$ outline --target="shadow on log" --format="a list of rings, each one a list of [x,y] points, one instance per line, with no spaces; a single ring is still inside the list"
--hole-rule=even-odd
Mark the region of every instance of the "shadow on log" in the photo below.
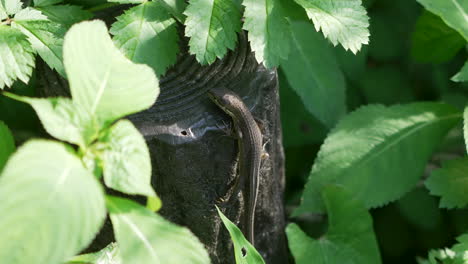
[[[238,164],[237,155],[238,148],[236,139],[227,135],[226,130],[230,129],[233,120],[207,98],[207,91],[212,88],[222,86],[231,89],[240,95],[262,126],[263,139],[268,157],[262,163],[258,201],[255,216],[255,231],[256,247],[265,259],[266,263],[288,263],[286,241],[284,232],[285,218],[283,205],[284,179],[284,161],[279,110],[279,90],[276,70],[268,70],[256,62],[254,55],[250,50],[245,33],[240,33],[237,50],[229,53],[226,57],[209,66],[200,66],[193,56],[187,55],[186,38],[181,41],[182,50],[177,63],[160,81],[161,93],[155,105],[148,110],[128,117],[145,137],[151,153],[153,173],[152,178],[153,187],[164,202],[160,214],[175,223],[186,226],[206,245],[213,263],[234,263],[233,249],[229,235],[217,214],[215,207],[216,201],[227,192],[235,177]],[[67,83],[43,64],[38,63],[39,92],[44,96],[65,96],[69,94]],[[239,193],[233,203],[220,208],[236,224],[242,223],[244,209],[242,193]],[[113,240],[112,229],[108,220],[102,232],[87,251],[98,250]]]

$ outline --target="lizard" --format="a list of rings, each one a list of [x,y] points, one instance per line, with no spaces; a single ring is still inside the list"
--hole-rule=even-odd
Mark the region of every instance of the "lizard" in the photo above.
[[[262,133],[252,114],[241,98],[234,92],[226,88],[215,88],[208,91],[208,95],[213,102],[232,118],[235,131],[238,136],[239,158],[238,176],[244,184],[248,180],[248,191],[244,192],[245,202],[244,207],[246,211],[246,229],[244,233],[251,244],[254,245],[254,234],[255,212],[258,194],[260,171],[263,147],[262,146]]]

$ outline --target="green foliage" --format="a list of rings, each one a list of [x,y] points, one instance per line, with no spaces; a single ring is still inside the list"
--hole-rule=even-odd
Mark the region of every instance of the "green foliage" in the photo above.
[[[386,107],[379,105],[374,105],[363,107],[342,119],[337,126],[329,135],[322,146],[312,169],[302,197],[302,204],[296,209],[295,214],[310,212],[323,212],[325,208],[320,193],[327,184],[336,184],[343,185],[365,204],[367,208],[378,207],[397,199],[410,190],[418,180],[424,171],[425,165],[433,151],[450,129],[460,120],[461,116],[455,109],[448,105],[433,103],[415,103],[401,106]]]
[[[329,45],[319,34],[315,32],[312,25],[308,23],[292,21],[291,23],[292,49],[288,59],[283,62],[281,68],[291,86],[301,98],[304,104],[309,111],[311,113],[327,127],[333,127],[338,120],[346,113],[345,96],[345,82],[343,74],[338,65],[334,54]]]
[[[458,73],[454,76],[453,76],[451,80],[457,82],[467,82],[468,80],[468,61],[467,61],[462,68],[459,73]]]
[[[369,24],[366,12],[360,0],[294,0],[299,4],[304,7],[309,17],[313,22],[317,31],[322,30],[324,36],[330,40],[335,46],[339,43],[347,50],[349,49],[354,53],[358,52],[363,44],[368,44],[370,34],[368,28]]]
[[[15,151],[15,145],[13,137],[10,130],[9,129],[1,120],[0,122],[0,172],[1,172],[11,154]]]
[[[11,87],[13,83],[16,79],[19,79],[25,83],[27,83],[32,73],[32,69],[34,65],[34,59],[33,50],[23,34],[18,30],[4,25],[0,25],[0,89],[2,89],[6,86]]]
[[[466,41],[458,32],[446,25],[441,18],[427,11],[426,11],[419,17],[412,40],[412,47],[411,52],[414,59],[420,62],[426,63],[430,62],[435,63],[440,63],[445,62],[453,58],[460,49],[464,47]]]
[[[195,54],[198,61],[202,64],[210,64],[214,62],[216,58],[222,58],[227,53],[227,49],[234,50],[237,42],[237,34],[241,28],[241,22],[240,5],[237,1],[227,0],[213,0],[208,2],[201,0],[191,0],[184,14],[188,17],[185,21],[185,35],[190,37],[190,53]]]
[[[22,8],[22,4],[20,0],[0,0],[0,19],[2,20],[9,16],[9,15],[13,15],[20,11]]]
[[[52,6],[48,6],[35,8],[38,10],[50,20],[50,21],[62,24],[67,28],[68,28],[75,23],[85,20],[90,19],[93,15],[89,12],[85,10],[78,6],[66,5],[56,5]]]
[[[468,106],[466,106],[464,110],[463,117],[463,128],[465,144],[467,152],[468,154]]]
[[[0,239],[0,257],[4,263],[21,263],[58,264],[71,257],[87,247],[103,224],[105,217],[105,207],[103,191],[98,182],[89,171],[84,168],[81,162],[72,151],[63,144],[50,141],[34,140],[23,145],[11,158],[5,167],[0,178],[0,211],[3,212],[0,223],[3,227]]]
[[[33,0],[34,4],[36,7],[45,6],[53,5],[64,1],[62,0]]]
[[[408,222],[417,227],[424,230],[434,230],[437,226],[442,220],[442,216],[440,211],[438,208],[438,201],[436,197],[432,196],[428,193],[427,189],[420,187],[422,188],[416,188],[411,191],[404,196],[397,202],[397,206],[400,212],[403,216],[407,218]]]
[[[309,237],[295,224],[289,224],[286,230],[290,248],[297,264],[304,264],[313,262],[318,264],[341,263],[359,264],[364,263],[381,263],[381,261],[376,239],[373,230],[372,219],[360,200],[342,187],[330,185],[323,189],[322,196],[326,205],[329,222],[328,231],[326,235],[316,240]]]
[[[104,264],[122,264],[119,254],[119,249],[117,243],[112,243],[98,252],[94,253],[80,255],[73,258],[66,264],[87,264],[91,263]]]
[[[176,62],[176,56],[179,51],[177,25],[175,20],[171,18],[167,11],[163,8],[163,4],[159,1],[147,2],[129,9],[122,15],[117,17],[117,21],[112,26],[110,31],[114,36],[114,40],[116,44],[128,58],[137,63],[143,63],[151,66],[158,75],[164,74],[167,68]]]
[[[99,140],[99,144],[95,147],[100,153],[102,160],[104,179],[107,186],[116,190],[129,194],[137,194],[147,196],[157,196],[151,186],[151,164],[150,155],[144,139],[132,123],[126,120],[121,120],[108,129],[104,135]]]
[[[120,247],[120,253],[123,263],[185,263],[189,264],[206,263],[211,263],[206,251],[199,241],[187,228],[181,227],[171,223],[134,202],[120,198],[107,196],[107,206],[109,210],[117,241]]]
[[[466,260],[466,255],[468,251],[468,234],[464,234],[456,239],[460,242],[455,245],[450,249],[449,248],[432,250],[430,252],[427,260],[420,259],[418,262],[420,264],[464,264],[468,263],[467,258]]]
[[[74,103],[79,107],[86,109],[91,116],[95,117],[100,125],[108,124],[121,117],[147,109],[154,103],[159,93],[158,82],[151,68],[145,65],[134,64],[118,51],[107,32],[105,24],[101,21],[94,21],[86,23],[82,23],[79,27],[75,26],[70,29],[65,39],[64,54],[64,62]]]
[[[433,195],[441,196],[440,207],[445,208],[456,208],[454,207],[462,208],[468,204],[468,195],[466,191],[468,187],[468,176],[466,173],[468,169],[468,158],[462,158],[464,159],[451,160],[444,163],[442,168],[434,171],[425,183],[427,187]]]
[[[26,35],[33,48],[50,67],[54,69],[63,76],[65,75],[62,59],[63,38],[67,29],[61,24],[48,20],[46,16],[42,15],[39,11],[31,9],[25,9],[16,15],[12,27],[17,28],[24,34]]]
[[[243,0],[243,4],[245,7],[245,11],[244,15],[245,19],[243,29],[248,31],[248,38],[252,49],[258,62],[264,64],[268,69],[279,65],[281,60],[287,59],[289,52],[290,44],[289,46],[290,32],[289,25],[284,16],[284,12],[279,1],[280,0]]]
[[[417,0],[420,4],[424,6],[427,10],[441,17],[445,22],[448,25],[457,31],[468,41],[468,22],[467,24],[468,16],[468,2],[464,0],[452,0],[448,1],[444,0]]]
[[[218,207],[216,207],[219,215],[224,225],[229,232],[233,243],[236,262],[236,264],[264,264],[265,262],[261,256],[253,246],[247,240],[244,236],[239,228],[233,223],[220,211]]]

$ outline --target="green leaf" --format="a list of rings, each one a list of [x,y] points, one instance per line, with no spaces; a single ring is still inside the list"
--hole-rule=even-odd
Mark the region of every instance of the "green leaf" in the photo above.
[[[121,120],[114,125],[106,132],[104,136],[99,139],[99,151],[103,164],[104,179],[107,186],[113,189],[129,194],[136,194],[155,197],[156,195],[151,185],[151,163],[149,151],[145,141],[143,137],[130,121],[126,120]]]
[[[468,41],[468,1],[462,0],[417,0],[420,4],[424,6],[427,10],[439,16],[444,20],[447,25],[451,27],[457,31]]]
[[[87,11],[82,9],[83,8],[79,6],[67,5],[57,5],[53,6],[49,6],[36,8],[50,20],[57,23],[64,25],[68,28],[75,23],[92,18],[93,14]]]
[[[301,98],[308,111],[329,128],[334,126],[339,119],[346,113],[345,96],[345,80],[330,46],[319,34],[315,32],[312,25],[306,22],[295,22],[291,22],[292,40],[292,49],[288,59],[283,61],[281,67],[291,86]]]
[[[232,240],[233,241],[236,264],[255,264],[257,263],[264,264],[265,262],[261,256],[253,246],[249,242],[244,236],[239,228],[233,223],[221,212],[217,206],[216,207],[218,213],[226,228],[229,232]]]
[[[99,230],[104,221],[106,212],[105,207],[103,190],[98,182],[89,171],[84,168],[80,160],[64,144],[42,140],[33,140],[25,144],[10,158],[0,178],[0,203],[2,234],[0,238],[0,259],[5,263],[60,264],[87,247]]]
[[[464,110],[463,119],[463,129],[465,144],[467,152],[468,154],[468,106],[466,106]]]
[[[65,38],[64,51],[64,62],[73,99],[76,104],[86,110],[100,122],[109,123],[123,116],[141,111],[150,107],[155,101],[159,93],[158,81],[152,69],[145,65],[138,65],[131,62],[115,47],[108,33],[104,22],[96,20],[88,22],[82,22],[75,25],[69,30]]]
[[[34,0],[34,6],[39,7],[48,6],[53,5],[64,1],[62,0]]]
[[[435,197],[430,195],[427,189],[423,187],[419,187],[414,189],[408,193],[395,203],[396,204],[402,216],[403,216],[414,226],[420,229],[430,231],[435,230],[442,220],[442,216],[441,212],[438,207],[438,201]]]
[[[228,0],[213,0],[209,1],[199,0],[191,0],[184,14],[188,17],[185,21],[185,35],[190,37],[189,45],[190,47],[190,53],[196,55],[197,60],[202,64],[211,64],[218,58],[223,58],[227,52],[227,49],[234,50],[237,42],[237,34],[241,28],[241,20],[240,6],[236,1]]]
[[[458,73],[454,76],[453,76],[451,80],[457,82],[464,82],[468,81],[468,61],[467,61],[462,68],[459,73]]]
[[[210,263],[210,259],[203,245],[187,228],[178,226],[153,213],[142,206],[132,201],[120,198],[107,196],[107,203],[117,242],[120,248],[120,253],[123,263],[185,263],[189,264]]]
[[[456,238],[459,243],[454,245],[451,249],[448,248],[432,250],[429,253],[428,260],[424,260],[420,259],[418,263],[423,264],[466,264],[467,262],[466,257],[468,253],[468,234],[464,234]]]
[[[268,69],[279,65],[281,59],[286,59],[289,53],[290,29],[281,6],[279,0],[243,0],[243,4],[245,7],[245,11],[244,15],[245,19],[243,29],[248,31],[248,38],[250,42],[251,49],[255,52],[255,56],[258,62],[264,64]]]
[[[34,66],[34,57],[33,50],[25,35],[18,30],[4,25],[0,25],[0,89],[2,89],[6,86],[11,87],[16,79],[19,79],[25,83],[28,83]]]
[[[67,264],[90,264],[88,263],[97,264],[122,264],[122,261],[120,260],[119,251],[118,245],[116,243],[112,243],[107,246],[98,252],[80,255],[72,258]]]
[[[68,98],[51,98],[43,99],[17,96],[6,92],[5,95],[16,100],[29,104],[33,107],[46,131],[52,136],[58,139],[84,147],[95,139],[96,139],[99,132],[99,127],[86,111],[84,111],[78,107]]]
[[[0,20],[2,20],[6,18],[10,15],[13,15],[19,12],[22,8],[22,2],[19,0],[0,0]]]
[[[122,4],[141,4],[147,2],[147,0],[108,0],[108,2],[114,2]]]
[[[13,27],[17,28],[26,35],[33,48],[50,67],[58,72],[61,76],[65,76],[64,67],[62,61],[62,54],[63,38],[66,31],[66,27],[58,23],[46,19],[44,15],[38,16],[39,11],[35,10],[30,12],[31,16],[30,18],[23,16],[16,18],[12,24]]]
[[[426,63],[432,62],[433,63],[439,63],[446,62],[453,58],[460,49],[464,47],[466,41],[458,32],[447,26],[441,18],[429,12],[425,11],[419,18],[416,24],[416,28],[412,36],[412,47],[411,49],[412,57],[419,62]]]
[[[468,204],[468,195],[466,191],[468,188],[468,177],[467,173],[468,169],[468,158],[461,158],[463,159],[452,160],[444,162],[442,168],[433,171],[425,183],[426,186],[430,191],[432,195],[441,196],[440,207],[445,208],[462,208]]]
[[[368,44],[369,40],[369,18],[364,7],[362,5],[361,0],[294,0],[306,10],[308,16],[313,22],[317,31],[322,30],[324,36],[330,40],[335,46],[339,43],[347,50],[350,50],[355,53],[360,50],[363,44]]]
[[[301,206],[293,213],[296,215],[307,212],[323,212],[325,208],[320,193],[325,186],[331,184],[338,184],[344,186],[365,204],[366,208],[374,208],[397,199],[412,188],[423,174],[426,164],[432,153],[450,129],[460,121],[461,115],[456,109],[449,105],[438,103],[415,103],[388,107],[380,105],[372,105],[363,107],[343,118],[329,135],[322,146],[318,154],[303,193]]]
[[[147,2],[127,10],[123,15],[117,17],[117,21],[111,26],[110,33],[114,35],[114,42],[129,59],[137,63],[143,63],[151,66],[158,75],[164,74],[169,66],[173,65],[176,61],[179,50],[178,45],[178,40],[177,23],[168,13],[159,0],[155,2]]]
[[[341,263],[355,264],[370,263],[376,264],[381,263],[379,251],[375,235],[373,230],[372,219],[370,215],[359,200],[343,188],[334,185],[324,188],[322,195],[326,205],[329,222],[327,234],[319,239],[316,240],[309,237],[295,224],[289,224],[286,229],[290,249],[297,264],[304,264],[312,262],[318,264]]]
[[[184,23],[185,21],[185,17],[183,13],[187,7],[187,3],[183,0],[160,0],[161,4],[163,4],[171,15],[177,19],[180,23]]]
[[[0,121],[0,172],[1,172],[10,156],[15,150],[15,145],[13,137],[10,130],[9,129],[4,122]]]

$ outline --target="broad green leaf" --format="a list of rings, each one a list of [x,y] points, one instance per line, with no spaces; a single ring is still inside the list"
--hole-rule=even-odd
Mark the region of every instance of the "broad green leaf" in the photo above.
[[[7,96],[16,100],[24,102],[29,104],[33,107],[46,131],[52,136],[58,139],[84,147],[95,139],[96,139],[99,132],[99,127],[87,112],[73,104],[72,100],[68,98],[51,98],[43,99],[17,96],[12,94],[6,93]]]
[[[323,212],[325,208],[320,193],[327,184],[338,184],[344,186],[368,208],[378,207],[397,199],[412,188],[423,174],[426,164],[432,153],[450,129],[456,125],[461,119],[461,114],[452,106],[440,103],[414,103],[389,107],[378,105],[371,105],[363,107],[343,118],[329,135],[322,146],[318,154],[303,193],[301,204],[294,214],[310,212]]]
[[[468,41],[468,1],[464,0],[417,0],[420,4],[424,6],[427,10],[439,16],[444,20],[447,25],[451,27],[457,31]]]
[[[64,51],[64,62],[74,103],[87,110],[102,123],[109,123],[121,117],[147,109],[154,103],[159,93],[158,81],[152,69],[145,65],[134,64],[123,55],[114,45],[108,33],[104,22],[96,20],[94,21],[77,23],[69,30],[65,38]]]
[[[185,17],[183,13],[185,10],[187,6],[187,4],[185,0],[160,0],[160,1],[166,8],[170,14],[177,19],[180,23],[184,23],[185,21]]]
[[[462,68],[459,73],[458,73],[454,76],[453,76],[451,80],[457,82],[464,82],[468,81],[468,61],[467,61]]]
[[[187,228],[178,226],[153,213],[142,206],[132,201],[120,198],[107,196],[107,203],[117,242],[120,248],[120,253],[123,263],[174,263],[187,264],[210,263],[210,259],[203,245]]]
[[[244,15],[245,19],[243,29],[248,31],[248,37],[252,51],[255,52],[255,56],[257,61],[264,64],[268,69],[279,65],[281,60],[282,59],[286,59],[289,53],[290,31],[288,22],[284,16],[284,13],[280,4],[279,0],[243,0],[243,4],[245,7]]]
[[[34,0],[34,6],[39,7],[48,6],[53,5],[64,1],[62,0]]]
[[[328,231],[324,236],[319,239],[313,239],[309,237],[295,224],[289,224],[286,229],[290,249],[297,264],[307,264],[312,262],[318,264],[340,263],[357,264],[370,263],[377,264],[381,263],[379,251],[375,235],[373,229],[372,219],[369,213],[359,200],[348,191],[341,187],[331,185],[323,189],[322,195],[326,205],[329,222]]]
[[[418,19],[415,30],[412,36],[412,47],[411,49],[412,57],[419,62],[426,63],[432,62],[433,63],[439,63],[446,62],[453,58],[459,50],[465,46],[466,41],[458,32],[447,26],[441,18],[427,11],[425,11]]]
[[[163,7],[159,0],[155,2],[147,2],[127,10],[123,15],[117,17],[117,21],[111,26],[110,33],[114,35],[114,42],[129,59],[137,63],[143,63],[151,66],[158,75],[164,74],[169,66],[173,65],[176,61],[179,50],[178,45],[178,40],[177,23],[168,13]]]
[[[55,6],[50,6],[35,8],[38,10],[50,20],[57,23],[64,25],[68,28],[75,23],[92,18],[93,14],[87,11],[82,9],[83,8],[79,6],[67,5],[53,5]]]
[[[291,52],[287,60],[283,60],[281,68],[287,78],[290,85],[301,98],[308,111],[329,128],[334,126],[339,119],[346,113],[345,96],[345,82],[343,74],[340,69],[330,45],[315,31],[310,23],[293,21],[291,24],[292,37],[291,38],[292,45]]]
[[[39,10],[35,8],[28,7],[24,9],[23,9],[16,14],[15,13],[14,20],[15,21],[29,21],[42,20],[46,21],[47,20],[47,16],[43,15]]]
[[[233,223],[220,211],[218,207],[216,207],[219,215],[224,225],[229,232],[234,246],[234,251],[236,262],[236,264],[255,264],[257,263],[264,264],[265,262],[261,256],[255,248],[249,242],[244,236],[239,228]]]
[[[62,54],[63,38],[66,31],[66,27],[60,24],[43,18],[43,15],[40,17],[35,16],[30,19],[22,16],[21,19],[16,19],[12,24],[13,27],[17,28],[26,35],[33,48],[50,67],[58,72],[61,76],[65,76],[64,67],[62,61]]]
[[[202,64],[211,64],[218,58],[223,58],[227,52],[227,49],[234,50],[237,42],[237,34],[241,28],[241,18],[240,7],[236,1],[228,0],[191,0],[184,14],[188,17],[185,21],[185,35],[190,37],[189,45],[190,47],[190,53],[196,55],[197,60]]]
[[[2,89],[6,86],[11,87],[15,80],[19,79],[25,83],[28,83],[34,66],[34,57],[33,50],[25,35],[18,30],[10,27],[11,26],[0,25],[0,89]]]
[[[466,106],[464,110],[463,119],[463,130],[464,134],[465,146],[468,154],[468,106]]]
[[[112,243],[107,246],[98,252],[80,255],[72,258],[67,264],[122,264],[119,254],[119,249],[117,243]]]
[[[331,41],[336,46],[339,42],[346,50],[350,50],[355,53],[360,50],[363,44],[368,44],[369,40],[369,18],[364,7],[362,5],[361,0],[294,0],[306,10],[307,14],[314,24],[317,31],[322,31],[325,37]]]
[[[0,205],[2,233],[0,237],[0,259],[5,263],[60,264],[78,253],[89,245],[99,230],[104,221],[106,214],[103,189],[91,173],[84,168],[79,158],[73,154],[71,149],[60,143],[42,140],[34,140],[26,143],[10,158],[0,178]]]
[[[22,2],[19,0],[0,0],[0,19],[2,20],[6,18],[19,12],[22,8]]]
[[[446,161],[440,169],[434,170],[425,183],[426,186],[430,191],[432,195],[441,196],[440,205],[441,208],[462,208],[468,204],[468,194],[466,191],[468,188],[468,158]]]
[[[104,136],[99,139],[98,148],[103,165],[104,179],[107,186],[113,189],[129,194],[136,194],[155,197],[156,195],[151,186],[151,163],[149,151],[145,141],[143,137],[130,121],[126,120],[121,120],[114,125],[106,132]]]
[[[9,129],[6,125],[6,124],[1,121],[0,122],[0,172],[1,172],[11,154],[15,151],[15,145],[13,137],[10,130]]]

